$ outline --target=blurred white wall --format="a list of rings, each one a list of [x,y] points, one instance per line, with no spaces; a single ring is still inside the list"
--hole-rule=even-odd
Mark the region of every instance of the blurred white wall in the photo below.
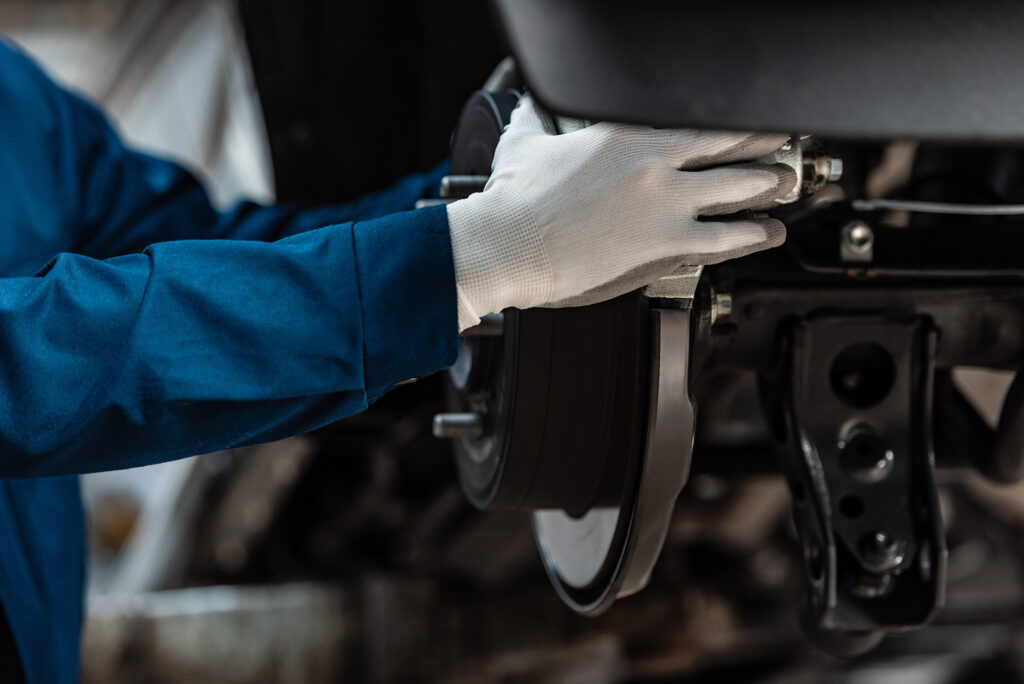
[[[39,59],[57,79],[99,101],[117,123],[123,135],[137,147],[180,160],[203,177],[218,205],[223,206],[243,196],[263,201],[272,200],[273,181],[266,135],[235,3],[231,0],[0,0],[0,30]]]
[[[216,204],[224,207],[243,197],[264,201],[273,200],[273,178],[264,124],[234,0],[0,0],[0,31],[35,56],[56,79],[98,101],[115,122],[122,135],[136,147],[180,161],[203,178]],[[175,578],[175,560],[188,540],[182,536],[210,462],[209,457],[177,461],[139,469],[84,476],[83,488],[90,515],[94,551],[90,564],[90,593],[135,593],[161,588]]]

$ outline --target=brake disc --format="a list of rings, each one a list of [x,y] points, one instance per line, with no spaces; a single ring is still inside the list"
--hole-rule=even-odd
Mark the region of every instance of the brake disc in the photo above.
[[[622,490],[620,499],[612,506],[595,506],[577,518],[562,510],[540,510],[533,513],[534,532],[548,573],[563,600],[579,612],[595,614],[607,608],[615,598],[630,595],[646,586],[665,539],[676,499],[687,478],[693,439],[694,413],[687,389],[689,350],[689,310],[651,309],[651,337],[649,407],[642,451],[623,454],[633,477]]]
[[[534,533],[549,577],[562,600],[579,613],[600,614],[617,597],[634,593],[646,584],[664,541],[675,500],[687,477],[695,418],[687,387],[690,310],[654,308],[641,293],[632,293],[597,305],[568,309],[507,310],[464,336],[459,358],[449,373],[447,404],[452,413],[436,417],[435,433],[453,437],[460,484],[468,497],[478,508],[532,511]],[[478,91],[465,106],[452,140],[452,175],[442,186],[449,199],[458,199],[458,192],[482,188],[499,138],[519,94]],[[552,126],[564,129],[566,123],[560,120]]]

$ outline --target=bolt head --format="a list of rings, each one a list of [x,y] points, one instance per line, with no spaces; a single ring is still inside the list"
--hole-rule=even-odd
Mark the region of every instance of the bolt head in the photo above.
[[[842,239],[848,248],[856,252],[867,252],[873,247],[874,236],[873,229],[862,221],[854,221],[844,226],[842,233]]]
[[[859,247],[862,247],[866,245],[874,238],[870,228],[863,224],[852,227],[850,234],[850,239],[853,244]]]
[[[883,530],[878,530],[864,536],[861,540],[860,547],[864,568],[872,572],[881,573],[891,571],[898,567],[904,560],[903,544],[897,539]]]
[[[731,294],[727,293],[716,293],[712,299],[711,314],[711,320],[712,324],[716,323],[719,319],[723,319],[731,316],[733,307],[733,302]]]
[[[829,165],[828,182],[837,182],[842,178],[843,172],[843,159],[834,157],[830,159]]]

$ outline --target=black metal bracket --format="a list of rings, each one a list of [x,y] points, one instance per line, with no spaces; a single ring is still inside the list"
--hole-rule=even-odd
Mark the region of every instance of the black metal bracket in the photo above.
[[[932,442],[932,395],[936,334],[928,319],[918,316],[893,320],[877,316],[827,315],[803,319],[789,327],[787,363],[774,384],[766,384],[768,405],[783,445],[783,462],[794,502],[794,517],[804,557],[805,578],[800,620],[813,639],[837,654],[852,655],[874,646],[885,634],[927,624],[943,603],[947,554],[937,499]]]

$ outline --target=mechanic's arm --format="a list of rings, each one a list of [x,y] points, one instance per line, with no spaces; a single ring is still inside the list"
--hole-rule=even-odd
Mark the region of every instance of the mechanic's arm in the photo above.
[[[781,143],[785,137],[670,131],[604,124],[563,136],[545,134],[531,102],[519,107],[497,150],[491,181],[485,191],[453,205],[313,230],[275,242],[218,240],[157,243],[143,252],[102,260],[64,253],[33,277],[0,279],[0,477],[44,475],[129,467],[303,432],[358,411],[399,381],[437,371],[455,360],[458,330],[501,308],[590,303],[614,296],[662,276],[681,263],[710,263],[781,243],[785,229],[770,219],[703,222],[700,218],[755,207],[787,193],[794,181],[791,170],[761,166],[701,169],[760,157]],[[207,204],[189,186],[159,178],[167,166],[142,164],[127,173],[95,133],[62,108],[57,129],[54,182],[68,184],[68,223],[81,222],[82,244],[99,253],[120,251],[110,226],[128,229],[159,219],[159,236],[194,236]]]
[[[201,186],[177,165],[127,150],[96,108],[55,85],[29,59],[1,45],[8,78],[0,81],[0,124],[15,142],[4,159],[15,163],[3,171],[62,218],[39,223],[63,229],[68,250],[111,259],[61,254],[33,277],[0,278],[0,477],[45,475],[126,467],[299,433],[362,409],[396,381],[433,372],[453,361],[457,339],[451,248],[444,208],[349,223],[344,219],[368,217],[412,202],[433,179],[416,179],[350,206],[308,210],[247,205],[223,215],[214,212]],[[230,237],[236,240],[183,241],[195,237]],[[275,243],[255,241],[301,232]]]
[[[457,351],[456,303],[449,236],[444,206],[362,222],[325,227],[273,243],[219,240],[170,242],[152,245],[142,253],[105,260],[62,254],[35,277],[0,279],[0,476],[35,476],[129,467],[302,433],[362,409],[398,381],[435,372],[453,362]]]

